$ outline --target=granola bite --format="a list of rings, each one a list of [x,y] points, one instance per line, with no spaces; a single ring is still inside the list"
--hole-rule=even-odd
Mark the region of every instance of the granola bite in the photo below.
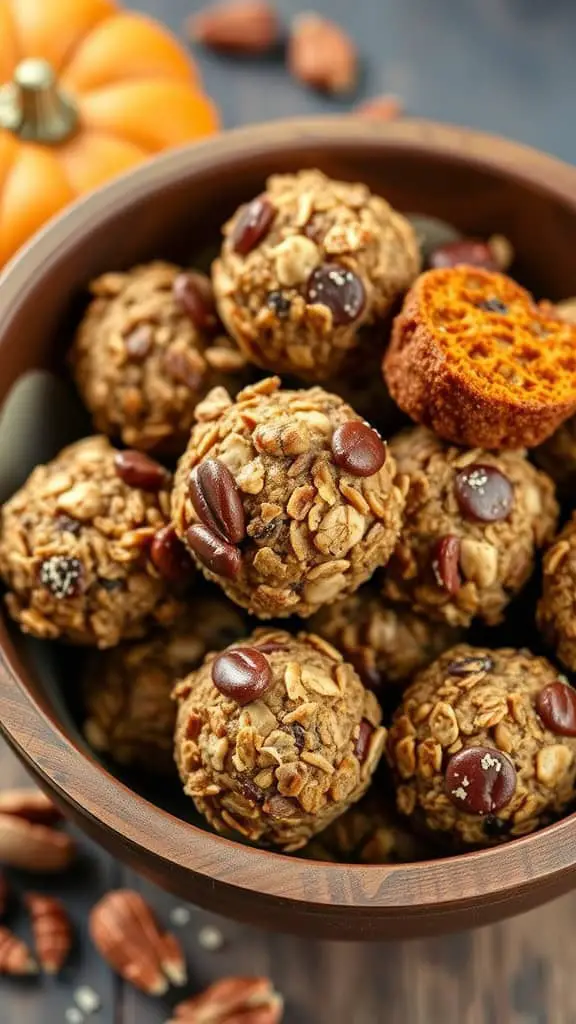
[[[64,449],[52,462],[37,467],[22,488],[4,505],[0,513],[0,572],[9,590],[5,600],[10,614],[25,632],[44,639],[56,639],[103,648],[115,646],[123,639],[143,636],[153,624],[169,625],[181,611],[181,603],[174,595],[190,581],[194,565],[168,523],[171,477],[163,467],[138,451],[115,451],[105,437],[86,438]]]
[[[537,304],[530,294],[502,273],[460,265],[452,268],[431,270],[420,276],[406,298],[401,314],[395,319],[391,341],[383,362],[384,376],[393,397],[403,411],[450,442],[488,449],[534,447],[551,435],[565,419],[576,411],[576,326],[560,319],[549,303]]]
[[[174,693],[179,704],[176,733],[176,758],[184,788],[199,810],[218,831],[243,835],[250,840],[291,852],[305,845],[312,835],[322,830],[364,795],[384,746],[385,730],[380,726],[381,712],[375,696],[364,688],[351,665],[344,662],[341,655],[321,638],[303,633],[296,637],[280,630],[259,629],[240,645],[233,645],[219,655],[209,654],[201,668],[178,684]]]
[[[444,833],[456,845],[490,846],[534,831],[565,811],[575,794],[576,760],[576,693],[547,660],[524,650],[475,648],[462,644],[447,652],[419,675],[405,693],[390,730],[386,751],[396,777],[398,810],[435,834]]]
[[[234,339],[253,363],[280,373],[291,373],[309,380],[323,380],[337,371],[347,352],[357,346],[359,327],[383,318],[413,281],[420,267],[419,247],[412,226],[381,197],[371,194],[365,185],[333,181],[317,170],[305,170],[296,174],[275,175],[268,179],[264,193],[240,208],[225,227],[222,254],[213,267],[214,288],[220,316]]]
[[[206,577],[220,584],[228,596],[261,619],[296,614],[306,617],[323,605],[356,590],[392,553],[399,531],[404,498],[394,483],[395,465],[379,435],[339,398],[317,387],[300,391],[280,391],[278,378],[269,378],[240,392],[234,404],[223,388],[212,393],[196,412],[198,423],[178,467],[172,501],[172,513],[177,534],[189,548]]]
[[[176,705],[172,698],[172,691],[177,680],[197,668],[209,651],[218,651],[247,633],[245,618],[235,607],[221,597],[200,594],[189,603],[185,615],[168,631],[157,630],[147,640],[125,643],[109,651],[94,653],[87,666],[83,689],[85,716],[82,732],[93,749],[122,766],[134,767],[150,774],[167,775],[176,772],[174,757],[174,737],[176,718]]]
[[[334,645],[354,667],[365,685],[376,692],[389,684],[404,683],[460,639],[461,631],[444,623],[433,622],[403,606],[395,606],[384,601],[374,586],[369,584],[347,598],[320,610],[308,624],[311,629]]]
[[[365,798],[347,811],[305,847],[302,854],[310,859],[340,863],[353,863],[376,864],[411,862],[430,857],[432,852],[428,850],[425,843],[408,829],[404,820],[394,809],[376,796],[373,786]]]
[[[545,639],[565,666],[572,670],[576,670],[576,512],[546,552],[543,565],[543,589],[537,612],[538,624]]]
[[[403,531],[384,575],[383,592],[388,601],[409,603],[414,611],[453,626],[468,626],[475,617],[491,625],[499,623],[510,600],[520,591],[533,572],[536,551],[553,537],[558,513],[552,480],[529,463],[523,451],[489,452],[478,449],[468,450],[450,446],[422,426],[401,432],[389,445],[407,496]]]
[[[559,493],[563,498],[570,499],[576,485],[576,417],[572,417],[564,422],[553,435],[534,451],[533,455],[536,462],[551,478],[555,483]]]
[[[70,355],[70,360],[77,386],[98,431],[120,439],[129,447],[179,454],[184,450],[192,424],[194,407],[213,386],[225,385],[232,393],[248,381],[245,359],[235,344],[222,333],[215,310],[211,282],[205,275],[182,269],[170,263],[156,261],[124,272],[106,273],[91,283],[93,298],[77,332]]]

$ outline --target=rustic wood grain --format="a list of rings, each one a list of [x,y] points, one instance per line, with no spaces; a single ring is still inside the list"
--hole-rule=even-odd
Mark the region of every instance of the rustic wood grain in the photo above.
[[[102,1007],[93,1024],[163,1024],[177,999],[200,989],[217,978],[232,973],[268,973],[288,1000],[285,1024],[573,1024],[576,1020],[576,988],[573,984],[573,924],[576,911],[576,895],[566,897],[532,913],[497,926],[438,939],[408,943],[359,945],[350,943],[307,942],[246,927],[193,908],[189,925],[175,930],[186,949],[190,975],[188,988],[164,1000],[153,1000],[120,983],[104,965],[92,947],[86,933],[87,911],[103,892],[117,885],[135,887],[149,899],[160,919],[170,928],[170,911],[181,903],[122,867],[80,835],[81,859],[73,873],[59,880],[32,882],[34,887],[60,895],[70,909],[79,935],[74,955],[61,979],[20,983],[0,978],[0,1024],[59,1024],[78,984],[90,984],[102,999]],[[0,740],[0,779],[3,786],[27,782],[24,770]],[[210,953],[199,948],[198,933],[206,924],[218,927],[226,943],[220,952]],[[13,913],[8,923],[25,938],[28,934],[24,913]],[[17,892],[29,887],[28,879],[22,873],[10,876]]]

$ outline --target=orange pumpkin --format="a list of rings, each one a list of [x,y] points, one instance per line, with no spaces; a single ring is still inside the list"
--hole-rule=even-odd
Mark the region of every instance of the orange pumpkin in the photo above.
[[[168,32],[146,16],[121,10],[113,0],[0,0],[0,267],[35,230],[71,200],[160,150],[211,134],[217,127],[217,116],[211,101],[202,93],[194,65],[182,47]]]

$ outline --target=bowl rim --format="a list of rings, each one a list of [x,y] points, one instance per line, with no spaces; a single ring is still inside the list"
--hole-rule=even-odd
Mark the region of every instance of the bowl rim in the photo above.
[[[4,623],[0,621],[0,728],[13,748],[61,803],[75,810],[79,817],[97,822],[121,842],[164,864],[201,877],[204,881],[285,904],[317,909],[325,914],[345,907],[347,913],[382,915],[446,909],[503,900],[520,886],[546,884],[574,871],[576,864],[576,813],[533,834],[500,846],[430,861],[380,865],[337,864],[300,858],[243,845],[175,817],[131,790],[72,740],[28,688],[26,671]],[[469,129],[417,120],[403,120],[381,124],[348,116],[282,120],[229,131],[202,142],[178,148],[146,162],[82,198],[52,220],[17,253],[0,274],[0,368],[5,340],[13,321],[47,267],[57,265],[95,225],[183,178],[219,172],[227,163],[274,153],[280,146],[284,155],[304,145],[326,146],[333,154],[355,145],[445,158],[501,175],[552,196],[576,210],[576,169],[525,145]]]

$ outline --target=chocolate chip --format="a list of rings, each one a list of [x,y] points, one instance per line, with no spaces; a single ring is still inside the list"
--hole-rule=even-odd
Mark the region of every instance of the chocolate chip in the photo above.
[[[483,831],[488,837],[495,838],[504,835],[508,833],[511,825],[510,821],[504,820],[492,815],[488,815],[483,822]]]
[[[40,584],[48,589],[55,598],[62,599],[79,596],[83,591],[84,577],[83,565],[77,558],[55,555],[42,561],[39,571],[39,578]]]
[[[234,251],[240,255],[245,256],[250,252],[261,242],[268,232],[276,216],[276,209],[266,195],[262,194],[247,204],[237,218],[230,237],[231,244]]]
[[[196,328],[204,333],[212,333],[217,329],[218,323],[215,307],[214,296],[211,281],[206,275],[191,271],[179,274],[176,278],[173,285],[173,293],[176,301],[180,307],[188,316]]]
[[[189,479],[188,489],[193,506],[202,523],[224,541],[235,545],[245,538],[245,518],[243,504],[235,480],[227,466],[217,459],[205,459],[192,470]]]
[[[483,464],[471,464],[460,471],[455,478],[455,492],[459,507],[463,515],[470,519],[485,522],[494,522],[506,519],[512,510],[514,502],[514,488],[508,478],[494,466]]]
[[[162,364],[167,373],[176,383],[184,385],[191,391],[198,391],[202,386],[204,374],[204,363],[198,360],[197,354],[171,348],[166,351],[163,357]]]
[[[296,746],[299,753],[304,749],[306,740],[306,733],[304,728],[297,722],[289,724],[288,730],[293,735]]]
[[[193,563],[189,554],[177,535],[172,525],[166,525],[157,531],[152,541],[150,552],[151,561],[162,577],[172,584],[177,585],[185,585],[191,578],[194,571]]]
[[[238,548],[224,541],[205,526],[195,524],[186,531],[186,539],[189,546],[201,563],[210,571],[216,575],[231,579],[237,575],[241,567],[241,555]]]
[[[322,245],[327,232],[327,226],[326,218],[322,215],[313,214],[312,216],[304,228],[304,234],[317,245]]]
[[[469,656],[454,660],[448,664],[446,671],[451,675],[459,677],[464,677],[470,675],[474,675],[480,672],[491,672],[494,668],[494,659],[488,654],[480,653],[477,655]]]
[[[366,719],[362,719],[360,723],[359,733],[355,747],[355,754],[361,764],[364,763],[367,756],[374,728]]]
[[[434,269],[452,268],[462,264],[496,271],[498,267],[491,249],[486,242],[475,239],[462,239],[444,244],[432,252],[429,261],[430,267]]]
[[[350,324],[360,317],[365,307],[366,297],[364,286],[360,278],[350,270],[337,264],[323,264],[313,271],[308,281],[306,299],[309,304],[319,304],[327,306],[331,312],[334,326],[342,326]]]
[[[536,698],[536,709],[545,726],[551,731],[556,734],[568,736],[576,736],[576,691],[560,680],[543,688]]]
[[[367,477],[373,475],[384,465],[386,458],[386,447],[376,431],[363,422],[350,420],[336,428],[332,436],[331,446],[335,463],[346,472],[358,477]]]
[[[110,579],[102,577],[98,577],[98,585],[103,589],[108,592],[113,592],[120,589],[124,589],[125,581],[122,579]]]
[[[438,539],[434,547],[432,555],[432,569],[438,586],[445,590],[452,596],[457,594],[461,586],[461,580],[459,570],[460,546],[460,539],[452,535],[447,535]]]
[[[477,308],[484,311],[491,312],[496,314],[505,315],[509,313],[509,307],[499,299],[494,297],[480,302],[476,304]]]
[[[131,331],[124,339],[124,344],[128,357],[135,361],[142,361],[147,357],[151,350],[153,342],[153,331],[150,324],[140,324]]]
[[[257,786],[249,776],[238,776],[238,786],[240,791],[245,798],[254,803],[260,804],[265,800],[265,792]]]
[[[516,771],[509,757],[496,749],[478,746],[464,749],[453,755],[448,762],[445,778],[446,791],[455,806],[467,813],[482,815],[493,814],[508,804],[516,789]]]
[[[157,492],[168,485],[169,474],[160,464],[143,453],[135,450],[124,450],[116,453],[114,457],[114,467],[117,475],[127,486],[151,492]]]
[[[221,694],[242,706],[254,701],[264,694],[271,685],[273,677],[270,665],[266,657],[254,647],[238,647],[222,653],[214,661],[212,665],[212,681]]]
[[[80,534],[82,528],[82,524],[79,521],[75,520],[68,516],[63,514],[56,517],[54,521],[54,527],[61,532],[69,532],[76,536]]]
[[[281,291],[276,290],[269,293],[267,297],[266,303],[269,309],[280,319],[285,319],[289,316],[292,304],[290,298]]]

